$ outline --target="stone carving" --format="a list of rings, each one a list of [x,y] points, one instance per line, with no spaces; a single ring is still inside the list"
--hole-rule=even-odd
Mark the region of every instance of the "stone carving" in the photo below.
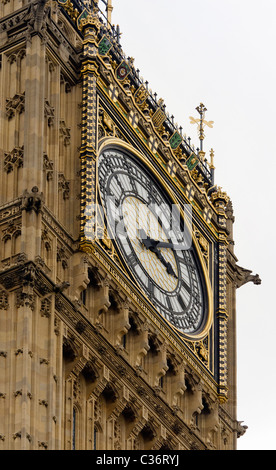
[[[43,169],[46,173],[47,182],[53,179],[53,161],[49,160],[49,159],[48,155],[44,153],[43,158]]]
[[[25,94],[16,93],[12,98],[6,100],[6,114],[10,120],[14,116],[16,112],[20,114],[25,108]]]
[[[236,284],[237,288],[241,287],[242,286],[249,282],[252,282],[257,285],[260,285],[262,281],[261,280],[258,274],[254,275],[252,275],[252,271],[249,270],[236,265]]]
[[[64,146],[69,146],[71,137],[70,128],[66,126],[66,124],[64,120],[61,120],[60,123],[59,133],[61,138],[62,138]]]
[[[63,199],[65,200],[69,198],[70,186],[70,182],[67,180],[66,179],[63,173],[59,173],[58,176],[58,187],[61,192],[62,190],[63,195]]]
[[[41,301],[41,308],[40,310],[41,316],[48,318],[50,317],[51,313],[51,300],[48,298],[46,298]]]
[[[28,14],[25,16],[25,20],[28,21],[28,26],[29,30],[39,31],[43,31],[44,27],[45,28],[47,17],[50,11],[50,7],[47,1],[45,0],[39,0],[39,2],[35,5],[31,3],[28,10]]]
[[[30,307],[33,311],[34,307],[34,300],[33,289],[29,286],[24,288],[21,291],[17,292],[16,305],[18,308],[23,306]]]
[[[41,447],[45,449],[49,448],[48,447],[48,446],[47,442],[44,442],[38,441],[38,447],[40,448]]]
[[[244,435],[246,431],[248,428],[248,426],[241,424],[244,422],[240,421],[237,421],[237,437],[239,438]]]
[[[47,100],[45,100],[44,111],[44,116],[47,120],[49,128],[50,127],[53,125],[54,121],[54,109]]]
[[[0,309],[7,310],[9,306],[8,301],[8,296],[7,292],[3,289],[0,288]]]
[[[38,191],[40,190],[36,186],[32,188],[31,193],[26,190],[24,191],[22,201],[22,208],[27,211],[31,211],[33,210],[38,213],[41,209],[43,201],[43,193]]]
[[[45,406],[47,409],[48,405],[48,402],[45,400],[43,400],[39,399],[39,405]]]
[[[11,152],[5,152],[4,155],[4,172],[5,170],[7,174],[11,172],[16,168],[20,168],[23,166],[24,148],[23,146],[21,147],[14,148]]]

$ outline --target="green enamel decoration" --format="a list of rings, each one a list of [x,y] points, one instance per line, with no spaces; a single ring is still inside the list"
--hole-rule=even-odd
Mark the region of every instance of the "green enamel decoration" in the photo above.
[[[89,13],[88,13],[87,9],[84,9],[77,19],[77,25],[79,29],[80,24],[82,19],[86,19],[87,18]]]
[[[174,150],[179,146],[182,141],[182,138],[180,134],[177,133],[179,132],[175,132],[172,137],[171,137],[169,141],[172,149]]]
[[[197,165],[199,162],[199,160],[197,156],[193,153],[192,153],[187,160],[186,163],[187,166],[190,171],[194,169]]]
[[[112,44],[106,36],[103,36],[103,37],[100,42],[98,46],[98,51],[101,56],[103,56],[107,54],[112,47]]]

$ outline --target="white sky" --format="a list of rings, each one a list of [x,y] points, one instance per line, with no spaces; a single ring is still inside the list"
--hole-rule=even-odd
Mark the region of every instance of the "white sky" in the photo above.
[[[262,280],[262,286],[248,284],[237,290],[238,362],[238,419],[249,427],[245,435],[238,440],[238,450],[276,450],[275,420],[276,416],[274,399],[276,386],[275,345],[276,320],[274,275],[276,258],[275,253],[275,224],[276,217],[274,199],[275,173],[275,107],[276,67],[275,56],[276,34],[276,0],[147,0],[113,0],[114,8],[112,22],[119,25],[123,34],[121,41],[125,54],[135,58],[135,66],[154,92],[164,99],[167,109],[197,147],[199,143],[195,126],[190,125],[189,116],[199,117],[195,109],[202,101],[207,108],[206,119],[215,121],[213,129],[206,128],[204,147],[207,157],[211,148],[215,150],[216,184],[225,190],[233,202],[235,217],[235,252],[239,260],[238,264],[259,274]]]

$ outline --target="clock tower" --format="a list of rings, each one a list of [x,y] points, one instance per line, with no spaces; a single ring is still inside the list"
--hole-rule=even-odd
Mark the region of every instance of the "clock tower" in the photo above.
[[[164,101],[153,94],[121,47],[119,30],[111,22],[112,0],[0,0],[0,123],[1,181],[0,204],[0,449],[5,450],[167,450],[233,450],[246,428],[236,417],[236,289],[248,281],[260,283],[259,277],[238,266],[233,247],[233,210],[230,198],[216,183],[214,177],[213,150],[208,157],[203,150],[204,126],[213,124],[205,120],[206,109],[202,103],[198,106],[199,119],[191,119],[199,128],[200,149],[196,149],[167,113]]]

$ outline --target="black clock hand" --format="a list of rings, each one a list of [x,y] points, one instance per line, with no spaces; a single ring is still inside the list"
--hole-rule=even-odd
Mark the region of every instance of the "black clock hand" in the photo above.
[[[167,272],[175,278],[177,279],[177,276],[174,271],[171,264],[165,260],[165,259],[162,255],[160,251],[155,248],[150,251],[152,251],[156,253],[158,258],[161,262],[166,268]]]
[[[142,242],[148,249],[151,247],[166,248],[170,248],[176,251],[179,250],[183,250],[187,249],[187,247],[183,245],[180,244],[178,245],[172,243],[166,242],[157,241],[148,237],[143,229],[139,231],[141,236]]]
[[[174,277],[177,278],[177,277],[170,263],[166,261],[161,252],[155,247],[150,247],[149,250],[154,253],[155,253],[157,257],[166,268],[167,272]]]
[[[147,249],[156,254],[157,257],[166,268],[168,274],[172,275],[176,278],[177,278],[176,274],[174,272],[172,267],[170,263],[166,261],[162,254],[157,248],[157,246],[159,243],[158,241],[154,240],[147,236],[144,230],[143,229],[139,231],[141,238],[142,242],[146,248]]]
[[[179,250],[185,250],[188,248],[184,245],[180,245],[182,244],[177,245],[172,243],[166,242],[158,242],[156,246],[159,248],[170,248],[176,251]]]
[[[148,236],[146,234],[144,230],[142,228],[139,232],[141,240],[140,240],[143,245],[148,249],[152,248],[150,247],[155,247],[157,244],[159,242],[152,239]]]
[[[167,269],[168,274],[172,275],[174,278],[178,279],[177,276],[173,270],[173,269],[170,263],[168,262],[166,267]]]
[[[173,248],[173,244],[166,242],[161,242],[157,240],[155,240],[146,235],[145,231],[143,229],[139,231],[141,239],[141,243],[148,249],[156,247],[162,247]]]

